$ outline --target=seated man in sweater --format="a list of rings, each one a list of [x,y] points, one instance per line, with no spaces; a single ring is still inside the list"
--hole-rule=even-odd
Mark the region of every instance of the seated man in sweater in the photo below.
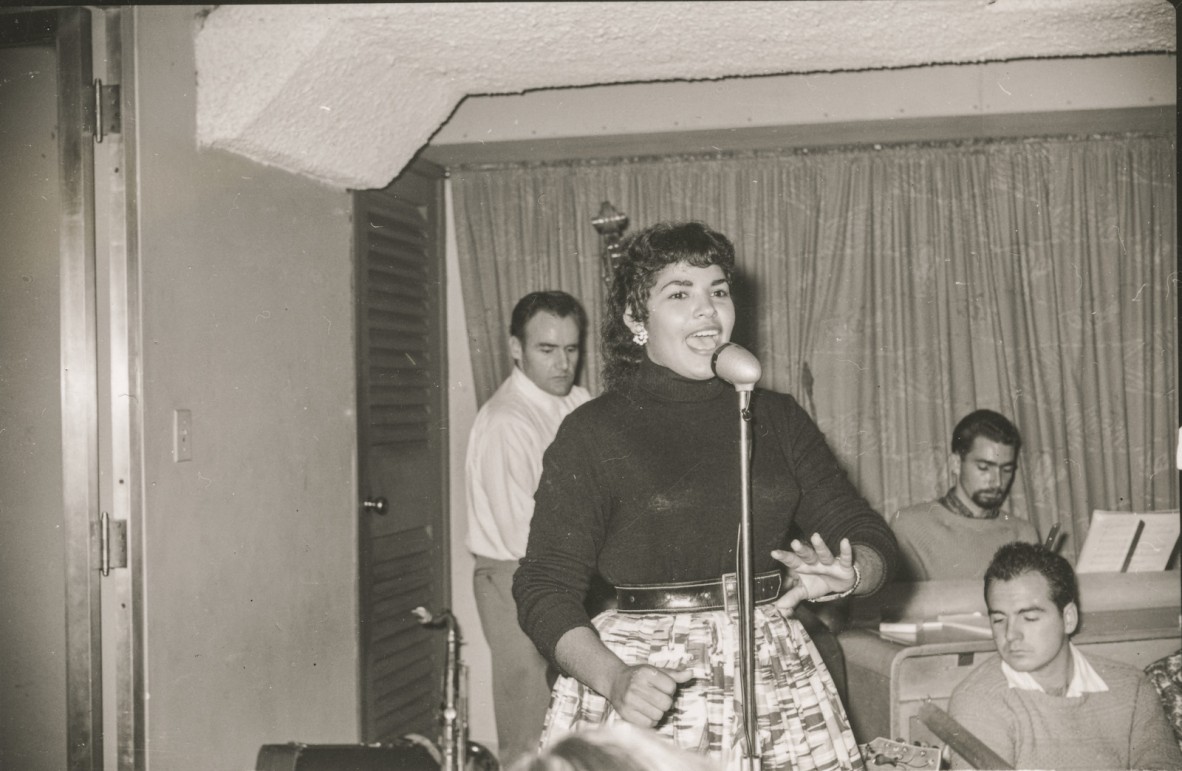
[[[1079,625],[1076,578],[1069,562],[1044,547],[1018,542],[1000,547],[985,573],[985,598],[998,656],[991,656],[976,666],[952,692],[948,713],[1011,765],[1020,769],[1182,769],[1182,756],[1153,685],[1139,668],[1094,656],[1086,658],[1069,639]],[[951,768],[969,768],[964,759],[953,752]]]
[[[1021,437],[1016,427],[1002,415],[991,410],[980,409],[966,415],[954,429],[951,444],[950,466],[955,476],[955,483],[942,498],[900,509],[889,521],[900,546],[901,566],[895,580],[906,582],[954,579],[979,579],[995,550],[1003,544],[1015,541],[1038,543],[1038,532],[1028,521],[1000,510],[1008,496],[1016,473]]]

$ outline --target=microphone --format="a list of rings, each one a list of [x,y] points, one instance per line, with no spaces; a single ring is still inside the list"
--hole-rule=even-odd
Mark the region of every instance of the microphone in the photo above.
[[[762,370],[759,360],[750,352],[736,343],[728,342],[718,347],[713,355],[711,363],[712,370],[717,377],[733,385],[737,391],[752,391],[754,384],[762,377]]]

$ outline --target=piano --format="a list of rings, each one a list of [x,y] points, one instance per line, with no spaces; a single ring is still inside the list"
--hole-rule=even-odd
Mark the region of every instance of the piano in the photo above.
[[[837,636],[845,657],[848,685],[847,711],[857,742],[864,743],[880,737],[937,745],[941,743],[917,717],[920,707],[929,700],[944,710],[954,686],[985,657],[996,655],[986,618],[975,624],[965,617],[978,613],[985,616],[982,580],[891,584],[872,597],[854,599],[849,626]],[[1152,662],[1182,648],[1182,573],[1178,570],[1134,573],[1079,573],[1081,625],[1072,641],[1086,653],[1128,663],[1142,669]],[[956,615],[962,623],[955,626],[938,622],[939,616]]]

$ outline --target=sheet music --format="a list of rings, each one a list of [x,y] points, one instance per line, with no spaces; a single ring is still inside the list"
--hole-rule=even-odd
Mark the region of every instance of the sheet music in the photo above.
[[[1076,573],[1115,572],[1136,572],[1164,570],[1176,544],[1182,524],[1178,510],[1154,512],[1127,512],[1095,510],[1076,568]]]

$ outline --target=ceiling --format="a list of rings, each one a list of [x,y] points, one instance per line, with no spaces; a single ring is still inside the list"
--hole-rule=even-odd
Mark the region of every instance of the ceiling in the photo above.
[[[762,75],[892,69],[938,64],[1176,52],[1175,10],[1167,0],[775,0],[770,2],[422,3],[299,5],[223,5],[206,15],[197,34],[197,142],[342,188],[366,189],[386,186],[429,141],[465,96],[618,83],[715,80]]]

